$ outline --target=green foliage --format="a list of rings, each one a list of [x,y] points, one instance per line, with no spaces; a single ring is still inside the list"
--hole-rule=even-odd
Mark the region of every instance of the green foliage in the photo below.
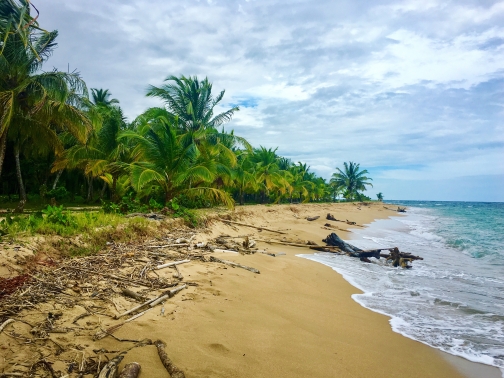
[[[103,200],[101,201],[102,205],[102,209],[104,213],[109,214],[117,214],[121,213],[121,209],[120,205],[115,203],[111,201],[105,201]]]
[[[51,206],[49,205],[46,209],[41,212],[45,215],[45,220],[50,223],[58,225],[67,226],[72,226],[76,225],[75,220],[71,213],[63,210],[63,205],[59,206]]]
[[[180,204],[178,198],[174,198],[168,203],[169,207],[173,212],[173,216],[177,218],[183,218],[186,224],[190,226],[195,227],[199,224],[199,219],[194,212]]]
[[[58,201],[68,198],[69,194],[70,194],[65,187],[60,186],[56,188],[46,192],[46,197],[49,198],[54,198]]]

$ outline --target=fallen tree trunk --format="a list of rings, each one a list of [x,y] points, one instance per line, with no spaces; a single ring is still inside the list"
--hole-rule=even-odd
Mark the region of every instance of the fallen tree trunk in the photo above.
[[[221,263],[227,265],[234,267],[238,267],[252,272],[258,274],[260,274],[260,271],[254,268],[242,265],[231,261],[223,260],[211,256],[209,261]]]
[[[235,224],[238,225],[254,228],[271,232],[282,234],[286,234],[288,233],[284,232],[267,228],[263,227],[256,226],[244,223],[232,221],[222,219],[218,219],[221,221],[225,223]]]
[[[182,370],[175,366],[168,356],[165,350],[165,343],[160,340],[158,340],[153,343],[156,347],[161,361],[165,368],[168,372],[170,374],[171,378],[185,378],[185,375]]]
[[[354,253],[361,252],[362,250],[352,245],[347,243],[340,238],[338,237],[336,233],[332,233],[322,240],[328,245],[337,247],[343,251],[350,253]]]
[[[141,368],[140,364],[136,362],[132,362],[125,365],[125,366],[119,375],[118,378],[137,378],[140,372]]]

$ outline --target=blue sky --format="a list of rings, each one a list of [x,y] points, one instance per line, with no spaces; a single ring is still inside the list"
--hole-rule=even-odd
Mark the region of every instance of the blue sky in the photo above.
[[[370,172],[374,185],[367,193],[373,197],[380,191],[389,199],[504,201],[504,1],[469,0],[447,1],[426,0],[396,1],[276,0],[194,1],[175,2],[156,0],[106,1],[88,0],[84,2],[46,0],[36,4],[41,13],[39,20],[43,28],[60,30],[59,46],[46,68],[78,69],[90,87],[109,89],[131,119],[150,106],[161,105],[157,100],[144,97],[147,84],[160,85],[168,75],[196,75],[201,78],[208,76],[216,91],[226,90],[223,109],[239,103],[241,110],[226,128],[247,139],[255,146],[278,147],[278,154],[309,164],[312,170],[327,179],[345,161],[355,161]]]

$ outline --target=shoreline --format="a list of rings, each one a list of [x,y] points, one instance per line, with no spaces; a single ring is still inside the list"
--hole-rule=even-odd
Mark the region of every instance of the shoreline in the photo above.
[[[427,346],[435,350],[447,361],[451,364],[461,373],[468,378],[479,378],[483,377],[488,378],[502,378],[504,375],[504,371],[494,366],[469,360],[460,356],[454,355],[436,348],[424,343]],[[354,233],[349,233],[349,240],[361,240],[366,236],[366,229],[369,230],[376,221],[382,221],[379,227],[381,230],[384,225],[383,222],[386,218],[374,219],[372,222],[366,224],[366,228],[362,230],[363,232],[358,234]],[[399,213],[388,217],[388,219],[392,220],[395,218],[404,217],[408,215]],[[364,308],[377,313],[381,313],[375,310],[369,308],[362,305]],[[383,314],[391,319],[392,319],[389,315]],[[404,335],[403,335],[403,337],[410,338]]]
[[[263,376],[296,377],[312,376],[319,377],[469,377],[437,350],[392,331],[388,317],[364,308],[352,299],[352,295],[361,292],[329,267],[296,255],[310,253],[310,249],[258,242],[259,249],[285,254],[274,257],[265,254],[211,253],[216,257],[259,269],[259,274],[213,262],[195,260],[177,267],[185,281],[193,284],[165,303],[161,312],[159,307],[117,330],[112,337],[94,340],[90,331],[76,332],[74,338],[56,334],[50,337],[58,343],[74,343],[82,348],[82,355],[93,356],[96,350],[121,351],[133,345],[120,339],[161,339],[167,344],[166,351],[174,363],[186,373],[186,377],[254,377]],[[223,234],[235,237],[249,235],[251,239],[280,239],[284,236],[294,239],[319,241],[332,231],[323,228],[326,213],[331,213],[338,219],[347,219],[361,225],[397,214],[378,203],[365,206],[342,204],[261,205],[238,207],[232,216],[240,222],[287,232],[283,235],[208,219],[211,224],[206,230],[198,230],[194,242],[210,241]],[[136,360],[142,367],[141,377],[168,377],[153,345],[129,350],[119,367]],[[44,318],[44,311],[63,310],[68,323],[83,312],[81,306],[66,307],[53,303],[39,305],[36,313],[27,311],[20,315],[25,321],[35,323]],[[0,363],[0,372],[8,372],[6,362],[25,361],[32,351],[19,346]],[[115,315],[132,307],[133,303],[115,294],[110,301],[114,305],[99,311]],[[97,324],[105,329],[118,322],[95,313],[80,324],[91,330]],[[54,370],[65,371],[68,366],[68,359],[49,355]],[[16,322],[8,329],[20,334],[30,332],[26,325]],[[351,233],[346,223],[336,223],[342,230],[336,232],[347,241]],[[12,345],[13,339],[4,332],[0,336],[0,346]],[[172,277],[173,269],[157,271],[164,277]],[[305,217],[319,215],[320,219],[309,223]]]

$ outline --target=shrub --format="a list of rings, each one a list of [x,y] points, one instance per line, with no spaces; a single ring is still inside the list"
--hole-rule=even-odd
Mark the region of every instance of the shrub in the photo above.
[[[69,193],[66,189],[65,187],[57,187],[57,188],[50,190],[46,192],[46,196],[49,198],[54,198],[58,201],[59,201],[68,197]]]

